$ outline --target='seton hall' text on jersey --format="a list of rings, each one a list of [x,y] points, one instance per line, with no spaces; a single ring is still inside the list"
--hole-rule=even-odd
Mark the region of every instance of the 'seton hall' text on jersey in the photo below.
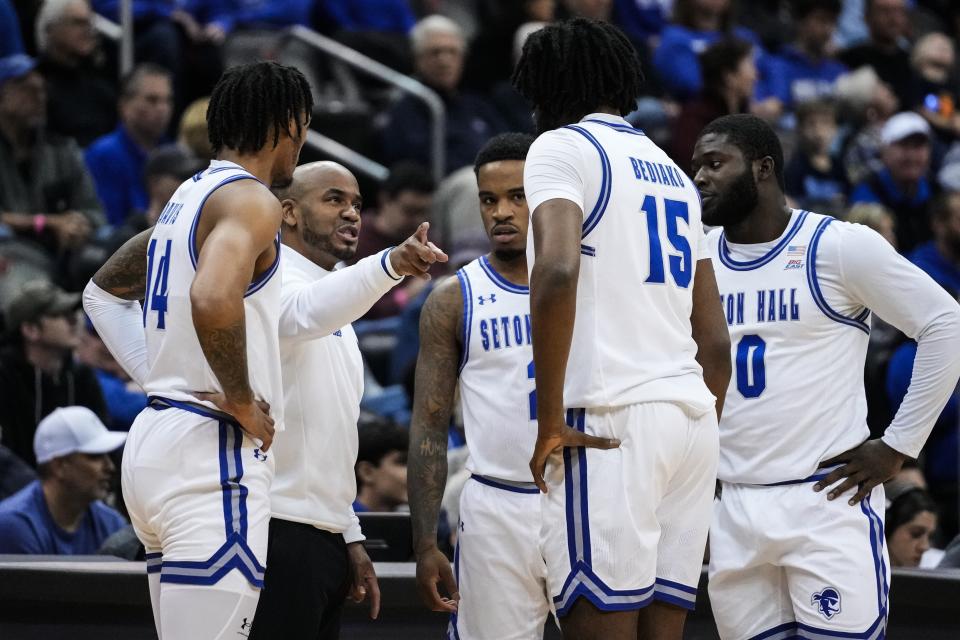
[[[797,301],[797,288],[780,288],[778,289],[764,289],[749,293],[756,301],[756,323],[768,323],[800,320],[800,307]],[[745,320],[745,310],[747,298],[747,292],[736,292],[728,294],[721,293],[720,298],[728,326],[743,325]]]

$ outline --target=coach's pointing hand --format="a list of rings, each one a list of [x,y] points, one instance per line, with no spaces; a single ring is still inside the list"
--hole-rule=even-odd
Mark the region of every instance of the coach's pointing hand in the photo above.
[[[249,437],[256,442],[261,451],[265,453],[271,446],[275,431],[274,421],[270,416],[270,405],[264,401],[258,400],[247,403],[237,403],[229,401],[223,393],[198,392],[194,394],[196,398],[211,402],[220,410],[236,419],[240,426]]]
[[[428,240],[429,222],[422,222],[416,232],[403,243],[392,250],[389,254],[391,265],[396,273],[402,276],[412,276],[430,280],[429,268],[436,262],[448,262],[448,256],[432,242]]]
[[[906,459],[905,455],[892,448],[880,439],[872,439],[864,442],[860,445],[825,461],[820,464],[820,468],[839,464],[843,464],[814,485],[814,491],[818,492],[844,478],[842,483],[828,493],[828,500],[833,500],[858,485],[858,491],[848,502],[852,507],[869,496],[873,488],[893,477],[900,469]]]
[[[535,482],[541,492],[547,493],[547,487],[544,478],[546,462],[549,456],[555,451],[564,447],[583,447],[605,449],[618,448],[621,444],[620,440],[600,437],[591,435],[562,424],[556,428],[548,429],[542,420],[538,429],[540,429],[532,458],[529,465]]]

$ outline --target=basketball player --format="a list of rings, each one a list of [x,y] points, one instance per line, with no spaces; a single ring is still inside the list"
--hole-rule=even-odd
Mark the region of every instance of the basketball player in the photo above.
[[[272,450],[278,468],[271,490],[272,514],[265,580],[250,638],[331,640],[339,637],[341,612],[347,595],[358,602],[370,594],[372,618],[377,616],[380,598],[375,570],[362,544],[364,537],[352,508],[357,489],[354,471],[358,450],[358,423],[364,378],[363,361],[351,323],[365,313],[406,275],[429,278],[428,268],[447,257],[427,240],[428,223],[422,223],[416,234],[399,246],[368,257],[353,266],[334,271],[338,263],[354,258],[362,231],[360,213],[362,202],[356,177],[344,167],[334,162],[317,162],[297,167],[291,185],[275,190],[283,210],[281,276],[280,354],[284,394],[284,433],[277,437]]]
[[[227,70],[214,88],[208,111],[209,137],[217,159],[178,188],[153,228],[130,240],[113,260],[95,275],[86,298],[143,300],[142,315],[135,303],[126,305],[100,332],[125,331],[127,348],[146,349],[133,379],[141,380],[150,402],[131,427],[122,465],[123,492],[135,531],[145,546],[155,620],[160,638],[205,640],[248,635],[262,584],[270,513],[269,492],[274,462],[268,453],[275,428],[282,428],[282,396],[278,332],[280,308],[279,237],[281,206],[268,187],[291,182],[313,106],[309,85],[297,70],[272,63],[256,63]],[[131,354],[118,353],[121,363]]]
[[[417,562],[417,584],[425,604],[433,610],[452,612],[448,638],[502,640],[540,640],[550,607],[545,585],[546,570],[539,547],[540,525],[540,492],[530,480],[528,465],[536,434],[526,252],[526,237],[529,215],[523,189],[523,165],[533,136],[509,132],[492,138],[479,152],[475,164],[482,221],[490,241],[490,252],[463,267],[429,295],[421,315],[419,351],[408,461],[408,486]],[[469,456],[466,467],[472,473],[461,494],[454,577],[447,559],[437,546],[437,522],[446,479],[447,433],[458,380]],[[440,597],[437,583],[441,583],[449,598]]]
[[[539,433],[530,466],[536,482],[545,493],[542,548],[548,568],[548,585],[566,638],[587,639],[681,638],[686,611],[694,606],[715,483],[718,442],[717,421],[730,374],[729,345],[700,219],[697,190],[662,150],[624,120],[640,92],[641,73],[635,52],[623,34],[610,24],[579,19],[546,27],[529,38],[514,76],[515,87],[533,104],[540,136],[530,149],[525,168],[524,186],[532,216],[533,253],[530,292]]]
[[[730,336],[735,375],[731,378],[721,425],[719,477],[723,485],[710,533],[710,599],[721,638],[884,638],[888,612],[889,563],[883,532],[884,495],[882,483],[897,472],[906,458],[916,458],[960,375],[960,307],[933,280],[901,256],[881,236],[866,227],[786,206],[783,191],[783,154],[776,134],[763,120],[746,114],[715,119],[700,135],[693,157],[694,180],[702,195],[704,223],[719,226],[708,237]],[[910,388],[898,413],[881,438],[870,441],[863,378],[872,311],[919,342]],[[826,497],[817,491],[831,486]]]

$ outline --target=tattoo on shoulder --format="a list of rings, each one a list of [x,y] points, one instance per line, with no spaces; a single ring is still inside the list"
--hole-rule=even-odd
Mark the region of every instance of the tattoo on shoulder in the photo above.
[[[146,256],[151,230],[147,230],[127,242],[116,252],[107,261],[96,273],[93,277],[93,282],[102,289],[120,298],[127,300],[141,300],[145,298],[147,261]]]

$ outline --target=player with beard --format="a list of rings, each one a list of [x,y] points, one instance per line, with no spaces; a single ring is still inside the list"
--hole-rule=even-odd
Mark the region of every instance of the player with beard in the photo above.
[[[490,252],[462,268],[429,295],[421,315],[419,352],[408,460],[408,485],[417,561],[417,581],[422,599],[431,610],[452,612],[447,638],[505,640],[540,640],[550,608],[545,582],[546,568],[540,552],[540,499],[527,465],[537,435],[525,247],[529,215],[523,188],[524,161],[533,137],[512,132],[494,137],[479,151],[475,164],[482,221],[490,242]],[[449,561],[437,547],[437,522],[447,474],[447,435],[458,382],[469,456],[466,466],[472,475],[461,495],[454,578]],[[439,585],[449,597],[440,596]]]
[[[763,120],[747,114],[716,119],[702,131],[693,154],[694,181],[701,193],[704,224],[718,226],[708,236],[735,363],[720,424],[720,458],[718,475],[723,487],[710,532],[710,599],[720,634],[723,639],[807,637],[884,638],[888,609],[889,559],[883,542],[884,482],[919,453],[960,374],[960,307],[938,285],[869,228],[786,206],[783,191],[783,155],[777,135]],[[863,378],[871,311],[919,342],[911,382],[903,404],[881,438],[869,439]]]
[[[351,324],[405,276],[429,277],[428,268],[447,257],[427,240],[428,223],[423,223],[413,236],[398,247],[381,251],[349,267],[337,268],[355,255],[361,231],[362,200],[355,176],[335,162],[318,162],[297,167],[290,187],[276,191],[283,210],[282,239],[283,244],[280,339],[286,432],[274,444],[277,473],[271,488],[272,514],[265,581],[250,638],[304,638],[331,639],[339,637],[340,616],[346,595],[359,602],[370,592],[372,617],[378,616],[379,592],[373,566],[364,550],[359,522],[351,506],[356,496],[355,466],[358,450],[358,423],[363,386],[363,360]]]

